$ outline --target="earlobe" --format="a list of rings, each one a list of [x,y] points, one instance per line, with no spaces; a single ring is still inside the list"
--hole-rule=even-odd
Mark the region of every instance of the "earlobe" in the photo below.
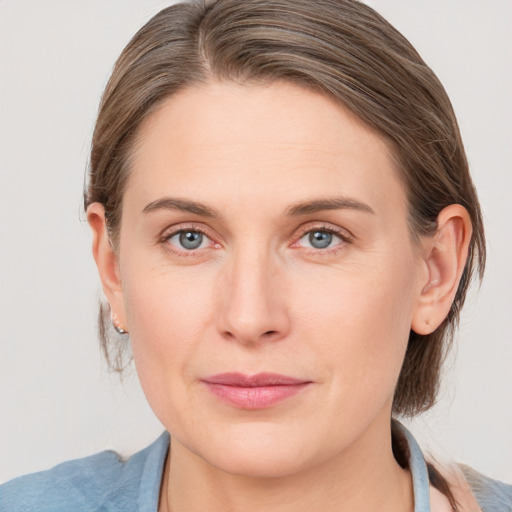
[[[120,325],[125,326],[126,324],[122,286],[119,269],[118,257],[113,247],[107,230],[104,206],[99,203],[93,203],[87,207],[87,219],[92,232],[93,239],[92,248],[93,255],[98,269],[103,289],[111,308],[112,315],[115,315],[117,320]]]
[[[444,320],[448,314],[456,294],[461,277],[466,263],[472,232],[471,220],[466,209],[460,205],[454,204],[443,209],[438,216],[436,233],[424,243],[424,252],[423,259],[426,270],[426,278],[421,285],[421,289],[413,313],[411,329],[419,334],[426,335],[432,333]]]

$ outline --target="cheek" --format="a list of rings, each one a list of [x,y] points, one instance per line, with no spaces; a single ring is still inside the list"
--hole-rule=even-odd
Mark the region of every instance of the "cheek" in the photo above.
[[[163,424],[168,424],[168,419],[164,416],[172,413],[173,408],[170,404],[178,408],[188,408],[188,404],[179,402],[186,394],[186,383],[194,381],[195,364],[203,357],[200,341],[208,338],[215,315],[212,309],[212,290],[203,281],[193,280],[175,272],[156,272],[152,269],[139,267],[128,273],[129,279],[123,284],[127,317],[129,321],[130,339],[135,363],[142,387],[151,406]]]
[[[165,263],[158,266],[142,265],[128,261],[126,267],[127,280],[123,280],[123,291],[130,330],[135,339],[150,346],[152,350],[164,353],[182,349],[186,351],[189,344],[213,316],[212,303],[214,277],[208,271],[175,268]]]
[[[301,311],[305,331],[312,336],[311,345],[315,353],[315,358],[323,362],[333,386],[333,393],[338,393],[346,398],[352,396],[355,402],[362,399],[386,400],[392,394],[404,357],[410,330],[414,292],[414,263],[412,258],[404,257],[397,261],[381,259],[379,264],[376,259],[372,265],[357,266],[348,271],[340,270],[322,279],[310,274],[310,283],[302,281],[303,289],[298,291],[307,307],[297,305],[296,309]],[[325,283],[321,289],[318,285],[319,281]]]

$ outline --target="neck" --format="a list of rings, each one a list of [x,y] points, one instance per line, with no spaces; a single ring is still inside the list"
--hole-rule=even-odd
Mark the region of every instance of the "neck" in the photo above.
[[[229,474],[209,464],[177,441],[172,439],[172,454],[166,462],[161,493],[160,512],[198,512],[206,510],[210,512],[252,512],[264,510],[268,512],[352,512],[356,510],[362,512],[410,512],[414,509],[411,475],[400,467],[393,455],[391,445],[391,432],[388,424],[384,430],[381,425],[373,425],[365,432],[347,449],[322,463],[290,475],[277,477],[256,477]]]

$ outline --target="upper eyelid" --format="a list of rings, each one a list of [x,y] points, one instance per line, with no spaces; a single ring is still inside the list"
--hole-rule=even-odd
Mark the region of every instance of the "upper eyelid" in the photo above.
[[[164,229],[160,232],[159,239],[168,239],[177,234],[183,232],[190,231],[194,231],[199,232],[212,240],[212,236],[208,233],[208,229],[202,227],[192,223],[185,223],[183,224],[179,224],[175,226],[169,226]]]
[[[348,229],[337,226],[330,223],[320,222],[315,222],[309,223],[300,227],[299,230],[300,235],[297,237],[300,238],[306,234],[315,230],[320,231],[324,231],[336,234],[343,239],[354,239],[354,236]]]

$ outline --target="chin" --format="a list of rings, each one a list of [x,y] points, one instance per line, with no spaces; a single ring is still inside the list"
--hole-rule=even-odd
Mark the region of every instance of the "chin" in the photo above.
[[[296,452],[290,451],[269,452],[254,447],[257,449],[241,450],[227,450],[223,456],[216,456],[213,462],[218,469],[230,474],[248,478],[255,478],[259,479],[268,478],[280,478],[292,475],[300,471],[308,466],[307,462],[301,459]]]
[[[308,445],[303,441],[309,437],[303,434],[290,432],[289,429],[280,429],[271,424],[259,425],[237,425],[230,434],[225,431],[221,437],[215,434],[207,441],[207,445],[193,451],[209,464],[229,474],[255,478],[272,478],[289,476],[307,467],[313,462],[308,454]]]

